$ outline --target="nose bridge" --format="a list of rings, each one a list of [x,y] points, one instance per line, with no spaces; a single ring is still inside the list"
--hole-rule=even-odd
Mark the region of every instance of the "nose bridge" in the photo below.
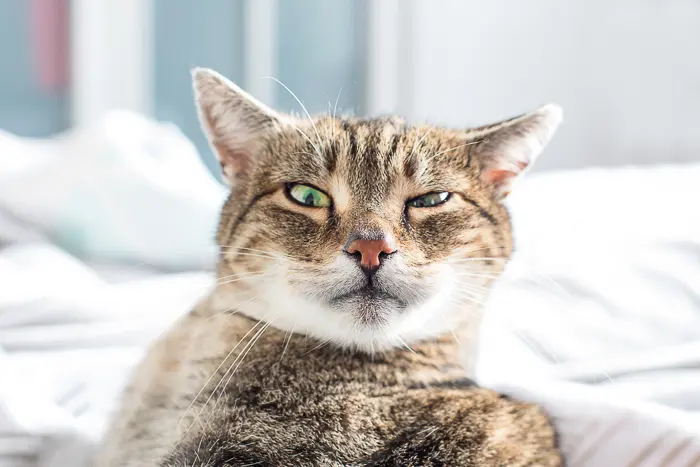
[[[366,273],[377,270],[382,263],[382,259],[396,251],[396,244],[391,232],[390,224],[377,213],[367,209],[356,211],[346,218],[345,235],[345,243],[342,248],[348,254],[355,257]]]
[[[366,209],[367,210],[358,210],[345,218],[343,233],[345,238],[345,247],[346,249],[353,240],[379,240],[391,238],[391,230],[388,222],[381,218],[378,214]]]

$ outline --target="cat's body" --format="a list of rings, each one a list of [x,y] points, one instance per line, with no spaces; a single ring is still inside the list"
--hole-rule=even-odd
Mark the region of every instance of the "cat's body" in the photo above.
[[[146,370],[135,388],[141,399],[108,447],[113,457],[109,465],[126,467],[153,465],[176,466],[452,466],[560,466],[555,443],[555,433],[544,414],[536,407],[504,398],[494,392],[474,387],[459,363],[459,349],[451,338],[433,344],[376,354],[341,352],[331,346],[318,347],[317,342],[270,328],[248,350],[243,343],[217,371],[233,345],[262,327],[246,317],[211,317],[196,310],[177,324],[175,330],[152,350],[150,358],[161,360]],[[211,375],[215,374],[193,404],[189,405]],[[190,337],[183,340],[182,331]]]
[[[509,217],[500,200],[509,192],[513,179],[525,169],[550,137],[561,115],[552,107],[496,125],[466,132],[429,127],[410,127],[398,119],[354,120],[329,118],[297,120],[274,113],[213,72],[198,71],[194,78],[202,120],[233,189],[223,211],[217,239],[221,247],[217,288],[152,347],[125,395],[121,413],[114,421],[98,459],[98,467],[177,466],[421,466],[425,465],[498,466],[561,466],[554,429],[541,409],[474,386],[466,377],[462,359],[472,357],[479,321],[479,306],[512,251]]]

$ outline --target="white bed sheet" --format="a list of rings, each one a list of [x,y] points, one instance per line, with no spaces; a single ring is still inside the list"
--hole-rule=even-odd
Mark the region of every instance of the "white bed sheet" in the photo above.
[[[674,167],[627,168],[533,175],[514,194],[510,202],[514,216],[518,254],[488,304],[477,373],[481,383],[543,404],[555,418],[570,466],[700,466],[700,212],[693,203],[700,199],[700,168],[699,164]],[[96,264],[79,251],[68,251],[70,242],[59,247],[47,240],[56,232],[52,225],[39,227],[19,223],[16,210],[11,217],[0,217],[0,241],[24,241],[0,249],[0,466],[83,467],[87,461],[131,368],[140,359],[148,342],[161,333],[176,316],[188,310],[212,283],[209,271],[163,273],[143,265],[124,267],[114,262]],[[188,233],[170,241],[187,252],[187,264],[204,263],[211,251],[210,236]],[[175,270],[184,268],[162,248],[146,262]],[[216,193],[209,178],[201,177],[186,190]],[[212,216],[220,200],[213,195],[198,200]],[[144,245],[129,244],[118,259],[131,259]],[[158,199],[178,206],[183,193]],[[183,208],[183,218],[199,207],[192,202]],[[215,219],[209,219],[200,228],[209,230]],[[138,216],[154,215],[156,206]],[[134,125],[156,125],[140,119]]]

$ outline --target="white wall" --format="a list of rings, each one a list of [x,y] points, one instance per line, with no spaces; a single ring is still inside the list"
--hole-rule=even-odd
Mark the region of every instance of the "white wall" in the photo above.
[[[429,120],[451,125],[475,125],[526,111],[548,101],[558,102],[564,107],[565,121],[538,168],[546,168],[655,162],[700,161],[700,3],[696,0],[487,0],[413,0],[404,5],[411,10],[410,37],[405,38],[414,53],[410,55],[411,87],[402,98],[411,102],[406,106],[412,119]]]
[[[71,112],[74,125],[90,124],[110,110],[121,109],[150,114],[153,94],[151,74],[153,61],[151,38],[152,27],[151,2],[140,0],[72,0],[70,5],[71,43]]]

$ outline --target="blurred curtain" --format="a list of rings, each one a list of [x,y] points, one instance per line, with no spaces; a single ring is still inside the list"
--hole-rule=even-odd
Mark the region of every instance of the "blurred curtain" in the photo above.
[[[2,69],[0,76],[0,129],[24,136],[37,137],[46,136],[67,128],[70,119],[69,110],[68,54],[69,0],[1,0],[0,5],[0,62]]]

